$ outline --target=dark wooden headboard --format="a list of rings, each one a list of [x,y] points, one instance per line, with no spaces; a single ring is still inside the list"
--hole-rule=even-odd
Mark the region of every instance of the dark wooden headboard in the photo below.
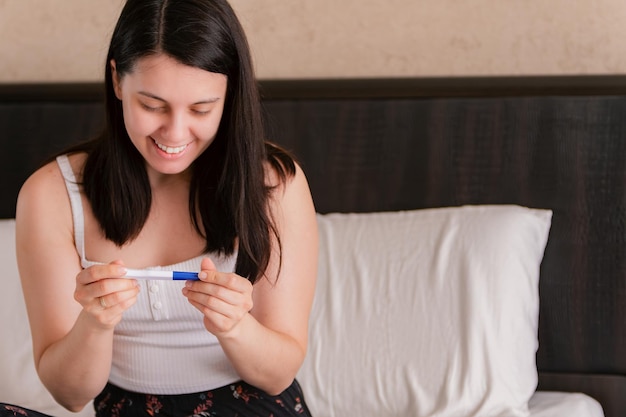
[[[541,270],[539,348],[536,358],[540,375],[539,390],[583,391],[601,401],[607,417],[626,416],[626,76],[602,76],[594,77],[533,77],[262,81],[260,85],[268,118],[268,137],[293,151],[307,173],[318,212],[363,212],[478,204],[508,203],[554,210],[553,223]],[[0,130],[3,140],[0,217],[13,217],[17,190],[28,174],[52,152],[95,134],[102,125],[102,87],[98,84],[73,84],[65,85],[0,85]]]

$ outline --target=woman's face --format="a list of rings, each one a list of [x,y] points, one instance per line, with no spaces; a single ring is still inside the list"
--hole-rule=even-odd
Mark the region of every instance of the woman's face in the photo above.
[[[139,59],[132,72],[126,74],[120,78],[115,69],[115,62],[111,61],[113,81],[116,96],[122,103],[125,125],[131,141],[145,159],[150,174],[178,174],[186,171],[192,163],[213,141],[219,126],[223,111],[227,86],[227,77],[222,74],[212,73],[198,68],[186,66],[163,54],[158,54]]]

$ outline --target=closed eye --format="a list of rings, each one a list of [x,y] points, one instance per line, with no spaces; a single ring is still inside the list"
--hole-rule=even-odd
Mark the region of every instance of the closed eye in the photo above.
[[[159,112],[163,110],[165,108],[161,107],[153,107],[148,105],[144,103],[140,103],[142,108],[150,112]]]

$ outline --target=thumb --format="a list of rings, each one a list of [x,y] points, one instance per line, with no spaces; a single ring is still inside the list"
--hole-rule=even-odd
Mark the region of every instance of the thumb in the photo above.
[[[201,270],[209,270],[214,271],[217,269],[216,268],[213,262],[210,258],[206,257],[205,256],[202,260],[201,265]]]

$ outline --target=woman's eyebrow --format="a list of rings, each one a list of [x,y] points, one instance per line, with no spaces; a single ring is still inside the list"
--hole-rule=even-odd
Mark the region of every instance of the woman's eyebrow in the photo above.
[[[168,102],[164,99],[151,93],[143,91],[139,91],[138,94],[143,95],[143,96],[167,103]],[[221,98],[217,97],[213,97],[208,99],[199,101],[191,104],[194,105],[209,104],[217,102]]]

